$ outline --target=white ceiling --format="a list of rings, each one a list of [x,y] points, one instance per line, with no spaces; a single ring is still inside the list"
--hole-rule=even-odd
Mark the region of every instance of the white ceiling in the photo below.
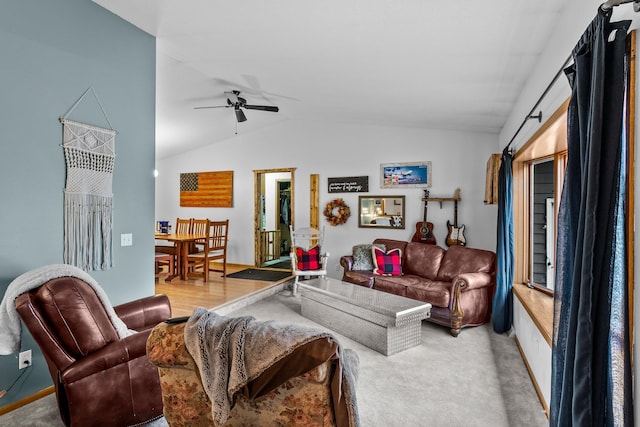
[[[441,128],[499,132],[558,20],[565,2],[561,0],[459,0],[452,1],[398,0],[253,0],[231,1],[206,0],[93,0],[99,4],[157,38],[157,157],[162,158],[233,137],[236,130],[235,112],[228,108],[195,110],[195,106],[226,105],[225,90],[241,90],[248,104],[278,105],[280,113],[245,110],[248,121],[236,125],[238,133],[245,134],[285,120],[321,120],[408,127]]]

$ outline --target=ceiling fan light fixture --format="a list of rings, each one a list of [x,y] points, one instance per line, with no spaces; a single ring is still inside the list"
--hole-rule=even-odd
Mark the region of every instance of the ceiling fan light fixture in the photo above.
[[[237,122],[243,122],[247,120],[246,116],[245,115],[238,105],[235,106],[235,111]]]

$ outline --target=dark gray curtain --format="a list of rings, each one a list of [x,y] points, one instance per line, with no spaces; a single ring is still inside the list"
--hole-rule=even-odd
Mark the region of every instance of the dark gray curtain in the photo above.
[[[503,333],[510,330],[513,318],[512,292],[513,274],[514,245],[512,183],[512,157],[506,148],[503,154],[498,179],[498,210],[497,233],[497,258],[496,291],[493,301],[493,310],[492,319],[494,331],[498,333]]]
[[[625,38],[630,21],[610,23],[611,12],[599,10],[598,14],[573,50],[574,64],[565,70],[572,89],[568,113],[568,161],[558,220],[557,257],[550,413],[550,426],[633,426],[633,408],[627,302],[625,212],[626,140],[624,130],[625,80]]]

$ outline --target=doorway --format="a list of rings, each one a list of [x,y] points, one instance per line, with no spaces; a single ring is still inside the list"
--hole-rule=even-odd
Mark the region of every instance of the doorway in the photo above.
[[[276,180],[276,201],[275,205],[276,215],[276,220],[280,234],[280,259],[285,258],[289,260],[289,254],[291,246],[290,230],[291,220],[291,179],[282,179],[280,180]]]
[[[255,257],[254,266],[264,268],[280,268],[291,269],[289,254],[291,246],[289,228],[293,223],[294,213],[294,174],[295,168],[280,168],[278,169],[254,170],[254,213],[255,235],[254,241]]]

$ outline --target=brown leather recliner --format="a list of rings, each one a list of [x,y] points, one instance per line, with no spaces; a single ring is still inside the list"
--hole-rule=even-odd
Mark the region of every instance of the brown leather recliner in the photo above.
[[[60,414],[66,426],[130,426],[162,417],[162,398],[157,368],[146,357],[146,341],[153,327],[172,315],[167,296],[159,295],[145,298],[114,307],[115,311],[128,328],[138,332],[121,339],[92,287],[80,279],[72,277],[62,277],[48,281],[38,288],[22,294],[15,299],[15,305],[19,315],[41,349],[53,380]]]

